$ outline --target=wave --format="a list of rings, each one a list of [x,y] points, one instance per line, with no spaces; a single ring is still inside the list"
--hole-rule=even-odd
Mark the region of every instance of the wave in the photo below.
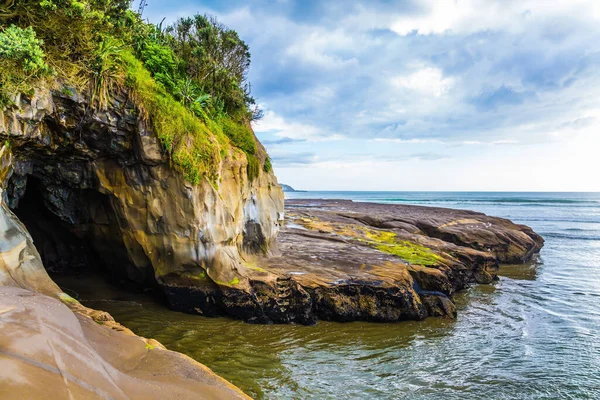
[[[569,205],[580,204],[587,204],[600,206],[600,200],[586,200],[564,199],[549,199],[517,198],[502,198],[496,199],[492,198],[480,199],[451,198],[431,199],[420,199],[398,198],[386,198],[371,197],[364,199],[371,201],[378,201],[412,203],[451,203],[464,204],[475,203],[504,204],[533,204],[537,205],[556,204],[565,204]]]
[[[545,238],[551,238],[562,239],[573,240],[596,241],[600,241],[600,236],[584,236],[567,234],[561,233],[551,232],[549,233],[540,233],[541,236]]]
[[[519,223],[525,223],[536,222],[540,221],[547,222],[570,223],[600,224],[600,217],[593,219],[579,219],[571,217],[560,218],[544,217],[536,217],[513,215],[507,215],[503,217],[510,219],[514,221],[519,221]]]

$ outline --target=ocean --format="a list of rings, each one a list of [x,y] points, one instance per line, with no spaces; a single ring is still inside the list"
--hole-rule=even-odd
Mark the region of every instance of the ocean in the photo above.
[[[282,399],[600,399],[600,193],[352,192],[286,192],[286,198],[332,198],[371,202],[412,204],[475,210],[530,226],[547,241],[535,263],[501,267],[499,282],[489,285],[475,285],[456,296],[459,317],[455,320],[431,318],[424,321],[389,324],[320,322],[312,327],[289,325],[261,326],[223,318],[206,318],[175,313],[147,300],[91,300],[84,304],[111,312],[116,319],[142,336],[154,337],[170,348],[187,354],[208,366],[255,398]]]

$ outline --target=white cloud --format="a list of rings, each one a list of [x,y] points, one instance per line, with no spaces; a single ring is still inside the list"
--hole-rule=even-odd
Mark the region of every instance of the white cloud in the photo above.
[[[286,55],[304,62],[309,63],[321,68],[328,69],[338,69],[358,65],[358,59],[351,57],[343,57],[336,54],[341,50],[351,49],[354,45],[353,38],[349,36],[343,31],[339,29],[332,31],[320,29],[301,31],[301,35],[296,37],[294,42],[287,48]]]
[[[427,11],[417,15],[412,14],[399,16],[390,24],[390,29],[400,35],[407,35],[416,31],[419,35],[440,34],[447,32],[458,33],[470,33],[485,30],[503,29],[513,31],[519,31],[523,29],[523,25],[533,20],[572,16],[579,18],[583,17],[597,20],[600,16],[600,7],[597,2],[586,0],[522,0],[518,1],[512,0],[493,1],[489,0],[426,0],[421,3]]]
[[[489,190],[539,189],[560,190],[598,188],[598,181],[584,177],[585,172],[600,169],[595,153],[599,143],[592,133],[600,125],[600,52],[596,51],[600,33],[600,0],[414,0],[406,2],[374,2],[363,0],[325,3],[309,6],[300,0],[277,4],[259,0],[236,7],[237,2],[222,2],[218,16],[223,23],[237,30],[250,45],[252,64],[249,77],[255,97],[269,106],[265,118],[253,126],[276,159],[275,164],[280,180],[302,188],[341,189]],[[297,7],[313,8],[310,15],[298,12]],[[167,11],[180,12],[168,4]],[[450,153],[451,160],[438,157]]]
[[[258,133],[271,133],[278,137],[283,138],[311,141],[319,141],[342,140],[344,136],[337,134],[333,134],[318,128],[312,125],[293,122],[289,123],[282,117],[271,111],[267,111],[262,119],[253,123],[253,129]]]
[[[376,138],[372,141],[379,142],[404,143],[416,144],[437,143],[444,143],[440,140],[436,139],[410,138],[412,139],[392,138]]]
[[[409,89],[423,94],[438,97],[447,92],[452,86],[455,81],[451,78],[444,78],[442,72],[439,68],[429,67],[424,67],[408,75],[399,76],[392,79],[392,83],[397,87]]]

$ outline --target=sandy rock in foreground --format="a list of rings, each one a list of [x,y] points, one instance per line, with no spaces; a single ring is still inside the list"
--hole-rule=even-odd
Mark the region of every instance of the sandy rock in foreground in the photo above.
[[[203,399],[248,398],[236,388],[217,376],[208,369],[185,356],[165,349],[157,342],[138,337],[116,323],[108,315],[95,321],[90,317],[79,313],[75,313],[60,301],[51,297],[17,287],[0,287],[0,399],[132,399],[136,398],[153,399]]]

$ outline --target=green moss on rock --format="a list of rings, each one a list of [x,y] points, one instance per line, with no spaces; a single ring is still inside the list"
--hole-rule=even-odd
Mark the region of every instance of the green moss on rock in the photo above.
[[[363,225],[334,223],[313,219],[303,218],[299,221],[309,229],[316,230],[326,233],[331,233],[353,239],[366,244],[382,252],[394,255],[411,264],[426,266],[431,266],[439,264],[443,262],[443,258],[429,248],[410,241],[398,239],[396,233],[386,230],[374,229]]]

